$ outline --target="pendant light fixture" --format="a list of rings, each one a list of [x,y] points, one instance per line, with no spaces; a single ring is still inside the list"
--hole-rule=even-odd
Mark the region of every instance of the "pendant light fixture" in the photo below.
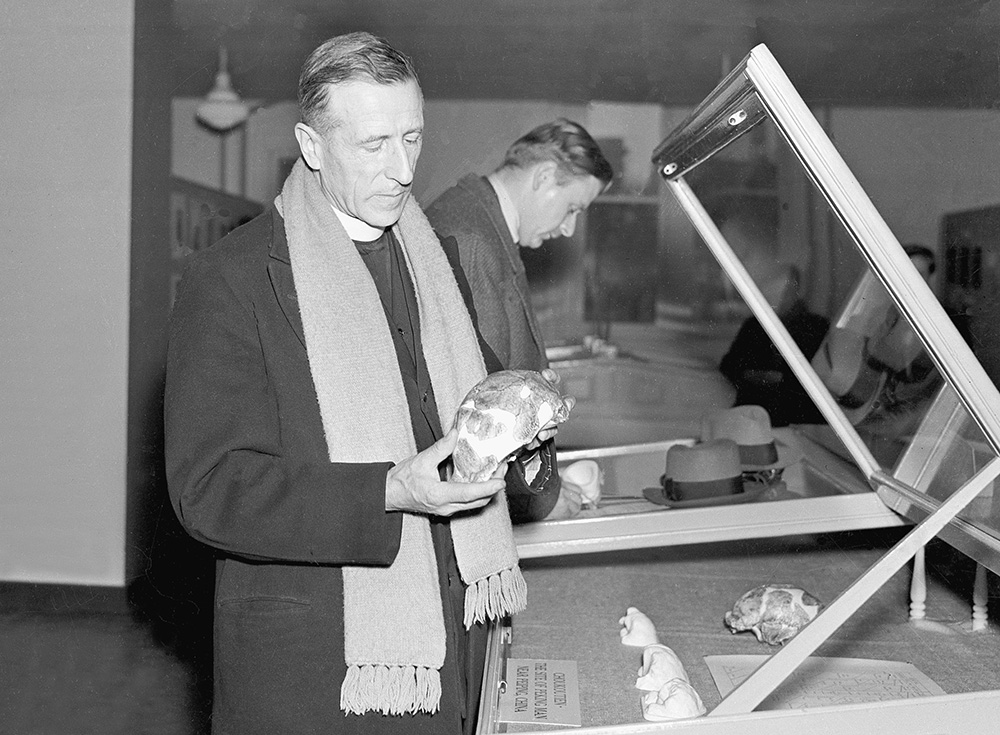
[[[196,109],[196,119],[214,132],[225,133],[245,123],[249,117],[251,110],[250,105],[243,101],[233,88],[227,66],[228,57],[225,46],[219,48],[219,69],[215,77],[215,85]]]

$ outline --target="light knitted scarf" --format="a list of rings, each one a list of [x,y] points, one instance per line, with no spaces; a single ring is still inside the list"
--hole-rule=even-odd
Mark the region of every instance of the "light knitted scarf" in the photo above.
[[[386,315],[371,275],[320,188],[318,175],[298,160],[275,202],[283,217],[308,354],[331,462],[397,462],[416,453],[408,404]],[[384,714],[436,712],[441,698],[440,670],[445,656],[445,633],[441,593],[428,517],[404,513],[399,553],[389,568],[343,566],[346,677],[341,690],[341,709],[354,715],[376,710]],[[435,395],[442,430],[448,430],[465,395],[486,373],[473,326],[446,257],[420,207],[410,198],[395,229],[417,296],[423,353]],[[500,492],[482,511],[452,519],[450,527],[459,569],[466,586],[465,627],[524,609],[527,589],[520,571],[504,494]],[[331,487],[329,492],[360,492],[357,488]]]

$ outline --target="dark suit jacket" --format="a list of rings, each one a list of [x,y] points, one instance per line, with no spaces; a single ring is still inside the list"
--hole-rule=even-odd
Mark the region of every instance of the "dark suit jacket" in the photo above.
[[[735,405],[760,405],[768,411],[773,426],[807,423],[825,423],[825,420],[763,327],[755,317],[751,317],[742,324],[732,344],[720,363],[720,371],[736,389]],[[798,300],[779,317],[806,358],[811,359],[818,349],[829,328],[829,322],[826,318],[808,311],[804,302]]]
[[[506,368],[540,370],[548,365],[544,352],[544,342],[532,307],[524,264],[504,219],[496,193],[486,178],[468,175],[438,197],[427,209],[427,217],[441,238],[453,237],[457,241],[461,264],[471,286],[482,335]]]
[[[392,463],[330,464],[304,342],[283,223],[274,207],[191,261],[182,280],[171,321],[165,401],[166,460],[169,492],[178,517],[191,535],[218,550],[215,614],[215,678],[214,732],[252,733],[257,732],[461,732],[466,667],[473,676],[482,660],[466,660],[460,614],[463,591],[454,562],[447,521],[432,523],[446,617],[448,658],[442,671],[442,713],[433,717],[346,717],[339,708],[339,693],[344,674],[341,565],[389,565],[398,551],[402,515],[384,511],[385,474]]]

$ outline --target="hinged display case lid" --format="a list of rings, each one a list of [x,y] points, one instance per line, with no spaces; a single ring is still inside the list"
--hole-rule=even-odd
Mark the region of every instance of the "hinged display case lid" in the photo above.
[[[730,280],[827,423],[808,431],[855,463],[886,505],[916,522],[933,516],[945,540],[1000,573],[1000,507],[994,504],[993,485],[1000,468],[1000,393],[935,296],[927,264],[900,244],[767,47],[756,46],[689,117],[655,149],[652,161]],[[720,174],[735,160],[771,166],[777,171],[770,202],[727,189]],[[796,329],[798,314],[820,310],[829,325],[816,344]],[[783,289],[773,287],[777,274],[786,274]]]

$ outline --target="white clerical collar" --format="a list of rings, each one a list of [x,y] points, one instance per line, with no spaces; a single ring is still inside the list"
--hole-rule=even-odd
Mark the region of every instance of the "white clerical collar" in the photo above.
[[[487,179],[495,191],[497,195],[502,214],[507,225],[514,243],[517,244],[519,239],[519,215],[507,189],[495,174],[489,174]]]
[[[377,240],[384,233],[384,228],[380,228],[374,227],[363,221],[339,211],[336,207],[332,207],[339,220],[352,240],[363,242],[371,242]]]

